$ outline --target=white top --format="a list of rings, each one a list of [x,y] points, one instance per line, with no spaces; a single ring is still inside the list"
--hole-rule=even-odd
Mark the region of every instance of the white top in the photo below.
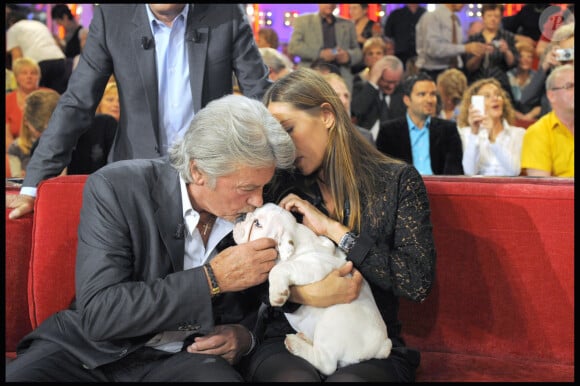
[[[494,143],[490,142],[488,129],[481,127],[478,134],[474,135],[469,126],[465,127],[459,128],[459,133],[461,138],[463,149],[463,158],[462,162],[465,175],[506,176],[518,176],[520,172],[521,153],[525,129],[520,127],[511,126],[504,119],[503,124],[504,129],[496,138]]]
[[[14,47],[20,47],[23,56],[28,57],[38,62],[49,60],[64,59],[65,55],[56,42],[52,34],[46,25],[41,22],[34,20],[21,20],[16,23],[6,31],[6,52],[10,52]]]

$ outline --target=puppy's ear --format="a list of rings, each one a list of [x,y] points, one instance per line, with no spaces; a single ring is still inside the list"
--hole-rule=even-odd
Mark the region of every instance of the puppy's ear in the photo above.
[[[289,259],[292,255],[294,253],[295,247],[294,243],[293,234],[284,228],[278,238],[278,251],[280,260],[284,261]]]

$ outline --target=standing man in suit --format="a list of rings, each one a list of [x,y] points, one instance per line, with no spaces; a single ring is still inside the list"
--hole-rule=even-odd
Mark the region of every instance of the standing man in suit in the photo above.
[[[84,189],[78,234],[76,265],[76,297],[69,309],[53,314],[19,343],[17,358],[6,366],[6,380],[10,382],[207,382],[211,381],[242,382],[242,358],[253,350],[256,341],[252,331],[259,305],[258,284],[267,283],[268,274],[277,257],[275,240],[264,238],[241,245],[234,245],[231,235],[234,219],[263,204],[263,187],[270,181],[276,168],[285,169],[292,167],[295,156],[295,147],[290,136],[261,102],[243,96],[229,95],[210,103],[196,114],[183,138],[174,144],[167,157],[145,160],[129,160],[107,165],[89,176]],[[238,138],[254,138],[251,143]]]
[[[288,47],[289,54],[300,58],[299,66],[310,67],[314,60],[321,59],[337,66],[340,70],[341,75],[346,82],[352,92],[353,76],[351,69],[351,65],[358,63],[362,60],[362,52],[357,41],[357,36],[354,24],[351,20],[334,16],[333,12],[337,4],[319,4],[319,12],[301,15],[295,19],[292,33]]]
[[[403,101],[403,91],[400,85],[403,78],[404,68],[402,61],[394,55],[386,55],[373,64],[369,72],[367,81],[359,82],[353,92],[351,108],[353,120],[356,124],[370,131],[374,140],[376,140],[380,125],[389,120],[404,116],[406,112],[406,107]]]
[[[401,159],[414,165],[421,175],[464,175],[462,164],[463,151],[460,136],[455,122],[434,117],[437,101],[437,89],[435,81],[428,75],[422,72],[408,78],[403,82],[404,102],[407,107],[406,116],[382,124],[376,141],[377,149],[390,156]]]
[[[259,100],[271,83],[243,7],[238,4],[103,4],[95,7],[86,43],[77,66],[46,130],[30,162],[20,195],[8,206],[14,208],[9,218],[16,218],[33,210],[36,187],[42,180],[58,175],[70,161],[71,155],[79,137],[92,126],[96,109],[110,76],[114,75],[118,85],[121,114],[115,139],[109,154],[108,162],[126,159],[153,158],[165,155],[172,143],[181,138],[195,114],[210,101],[233,92],[232,73],[236,75],[242,94]]]

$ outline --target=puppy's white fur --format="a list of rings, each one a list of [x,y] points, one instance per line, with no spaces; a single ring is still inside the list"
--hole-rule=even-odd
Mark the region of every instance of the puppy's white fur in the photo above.
[[[337,368],[372,358],[385,358],[389,356],[393,344],[388,337],[386,326],[376,305],[368,283],[364,281],[360,295],[356,300],[348,304],[339,304],[324,308],[302,305],[296,312],[285,314],[291,325],[298,334],[288,334],[285,340],[286,348],[292,353],[305,359],[311,363],[322,373],[326,375],[332,374]],[[269,298],[272,306],[281,306],[289,299],[289,286],[308,284],[321,280],[334,269],[344,265],[346,256],[331,240],[323,236],[318,236],[306,226],[297,222],[291,213],[272,203],[268,203],[246,215],[245,219],[236,223],[233,232],[234,240],[239,244],[264,237],[274,238],[278,243],[279,260],[269,274]]]

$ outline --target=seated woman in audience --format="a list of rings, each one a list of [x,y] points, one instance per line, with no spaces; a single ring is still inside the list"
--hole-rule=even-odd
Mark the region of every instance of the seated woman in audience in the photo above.
[[[27,57],[23,57],[15,60],[12,67],[16,84],[16,89],[6,94],[5,117],[6,127],[6,151],[12,143],[20,134],[20,129],[22,125],[22,117],[26,97],[32,92],[39,89],[39,85],[41,74],[40,68],[37,62]]]
[[[459,113],[459,109],[461,101],[467,87],[467,79],[462,71],[454,68],[446,70],[438,75],[436,81],[438,94],[441,100],[441,108],[438,116],[443,119],[456,121]]]
[[[71,160],[67,168],[67,174],[89,174],[106,165],[108,154],[112,146],[117,129],[118,122],[120,117],[120,106],[117,85],[115,81],[110,81],[106,87],[101,100],[96,110],[96,114],[93,123],[95,130],[91,128],[84,133],[79,139],[75,148],[72,153]]]
[[[521,101],[522,90],[529,84],[531,79],[536,72],[532,67],[535,53],[535,48],[531,45],[525,42],[519,42],[515,44],[519,54],[519,61],[517,67],[510,70],[507,73],[511,87],[514,104],[516,119],[527,121],[533,121],[537,119],[541,111],[541,107],[538,105],[526,113],[521,112],[520,99]]]
[[[463,157],[462,162],[465,175],[505,176],[520,176],[520,166],[521,152],[525,130],[524,128],[512,126],[515,118],[515,113],[508,95],[496,79],[488,78],[474,82],[466,91],[462,100],[457,122],[463,147]],[[484,96],[484,113],[472,106],[471,100],[474,95]]]
[[[31,92],[26,98],[23,108],[23,113],[22,124],[18,138],[10,145],[7,152],[11,170],[12,177],[24,177],[27,165],[31,157],[33,144],[38,140],[42,133],[46,129],[49,120],[57,104],[60,97],[59,93],[51,89],[42,89]]]

